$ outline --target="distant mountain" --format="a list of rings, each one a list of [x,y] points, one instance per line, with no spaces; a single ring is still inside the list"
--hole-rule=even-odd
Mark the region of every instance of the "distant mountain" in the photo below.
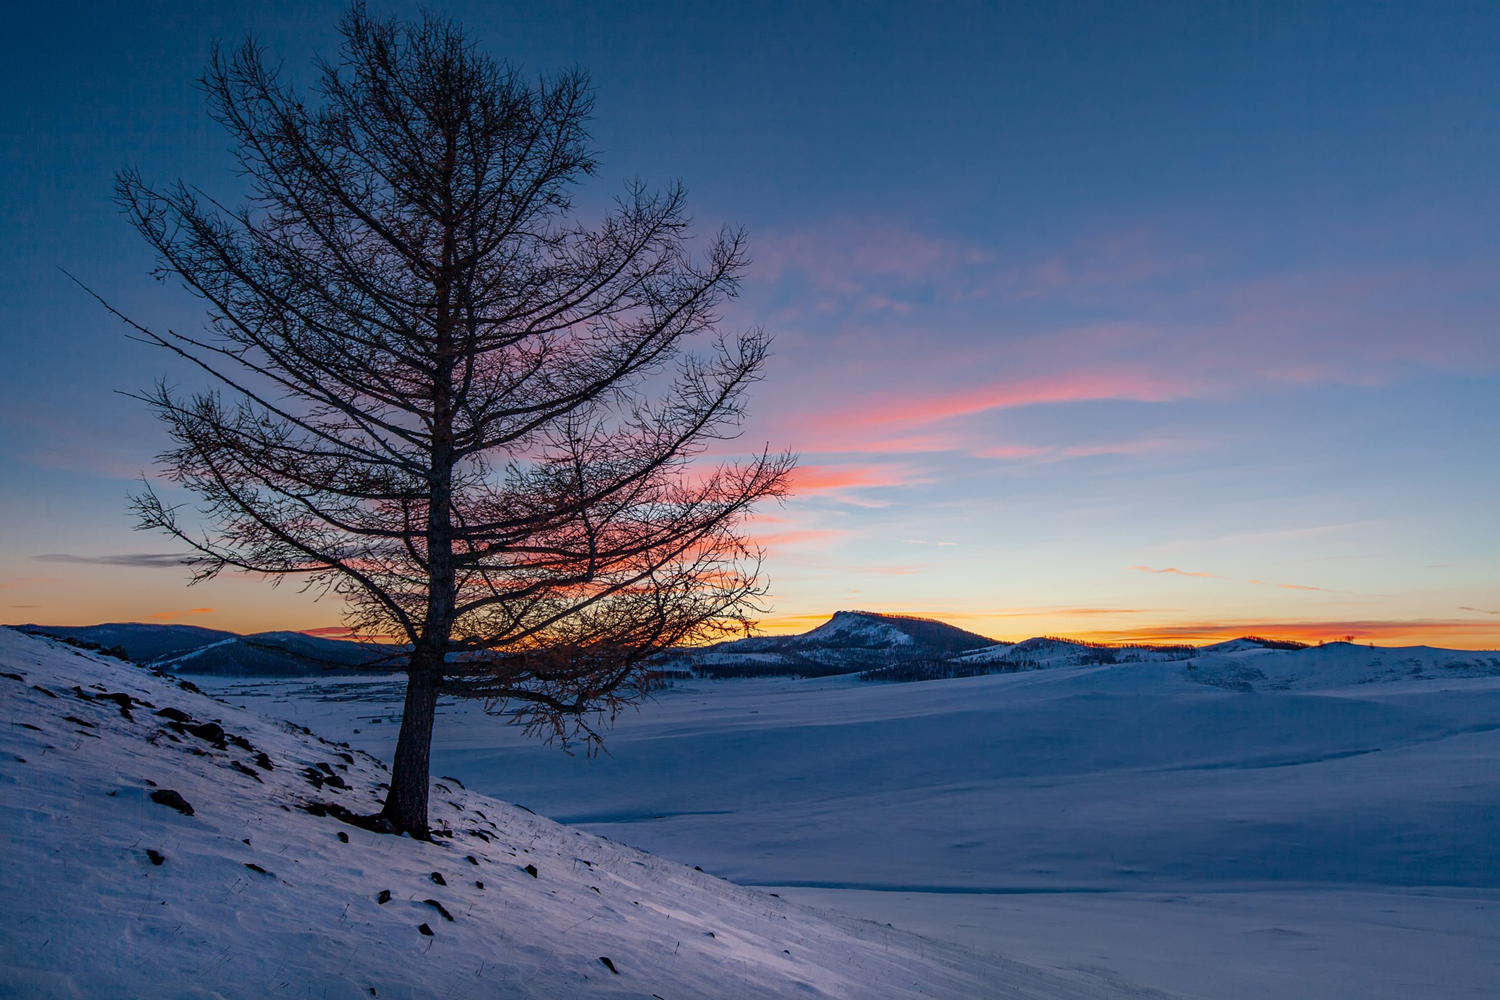
[[[90,626],[46,626],[30,624],[15,626],[18,631],[92,643],[104,648],[121,646],[133,662],[149,663],[229,639],[237,638],[236,633],[193,626],[137,623],[109,623]]]
[[[690,669],[701,675],[720,677],[780,675],[821,676],[850,673],[903,664],[943,661],[958,654],[1005,644],[935,620],[861,611],[838,611],[824,624],[806,633],[789,636],[760,636],[725,642],[700,649],[676,651],[664,659],[664,665],[678,669]]]
[[[312,676],[335,670],[381,669],[402,658],[397,648],[315,637],[295,632],[270,632],[248,635],[193,626],[137,623],[112,623],[93,626],[15,626],[18,631],[107,650],[119,646],[132,661],[173,673],[230,676]]]
[[[1201,647],[1186,645],[1110,645],[1051,637],[1037,637],[1018,642],[1000,642],[927,618],[841,610],[820,626],[800,635],[751,637],[698,649],[674,651],[661,658],[662,667],[706,677],[738,677],[788,675],[810,677],[857,673],[862,680],[908,682],[1059,668],[1185,662],[1187,678],[1201,683],[1244,689],[1268,682],[1245,663],[1271,652],[1276,663],[1289,665],[1313,661],[1295,654],[1310,648],[1304,643],[1248,636]]]

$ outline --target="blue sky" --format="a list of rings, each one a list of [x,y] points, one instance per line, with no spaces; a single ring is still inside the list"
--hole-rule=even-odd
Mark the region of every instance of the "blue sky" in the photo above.
[[[1481,3],[842,4],[448,4],[486,49],[536,73],[580,65],[596,83],[601,176],[578,191],[581,211],[595,211],[630,178],[684,182],[704,235],[726,222],[747,226],[755,263],[726,321],[773,330],[778,348],[742,443],[794,448],[805,463],[800,494],[753,526],[768,545],[774,628],[798,628],[841,607],[929,614],[1005,639],[1039,633],[1200,638],[1232,631],[1500,647],[1500,530],[1495,512],[1500,404],[1500,60],[1500,7]],[[4,14],[3,160],[0,426],[0,603],[7,621],[163,620],[245,629],[336,626],[338,606],[246,579],[186,589],[181,570],[123,556],[171,552],[165,539],[132,533],[123,498],[166,441],[142,407],[121,395],[174,372],[165,358],[135,343],[61,272],[66,269],[142,321],[191,329],[201,316],[192,299],[148,277],[152,258],[110,203],[113,172],[130,164],[161,180],[180,176],[231,199],[241,189],[193,82],[214,40],[256,35],[297,76],[334,45],[339,4],[146,5],[55,4]]]

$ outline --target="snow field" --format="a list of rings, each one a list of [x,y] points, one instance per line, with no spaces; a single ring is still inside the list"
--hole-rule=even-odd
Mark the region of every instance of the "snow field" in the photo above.
[[[1009,958],[1151,985],[1176,995],[1227,1000],[1393,1000],[1500,995],[1500,678],[1488,674],[1498,654],[1333,645],[1294,652],[1231,644],[1194,660],[1072,665],[918,684],[867,684],[848,678],[684,681],[618,721],[599,759],[573,758],[530,741],[470,704],[443,704],[433,752],[438,770],[557,818],[748,885]],[[222,684],[225,697],[305,722],[380,755],[394,739],[400,692],[389,684],[270,683]]]
[[[7,854],[0,894],[7,930],[0,944],[0,995],[34,997],[659,997],[1146,997],[1152,992],[1113,986],[1087,974],[1050,973],[862,921],[815,911],[559,824],[439,778],[434,782],[433,823],[445,834],[429,844],[374,834],[324,814],[328,802],[359,813],[376,810],[384,766],[373,757],[184,688],[176,680],[0,629],[0,682],[6,717],[0,732],[1,825]]]

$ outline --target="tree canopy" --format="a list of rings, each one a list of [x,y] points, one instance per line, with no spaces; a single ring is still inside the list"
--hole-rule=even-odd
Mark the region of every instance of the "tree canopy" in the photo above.
[[[159,258],[158,276],[175,278],[206,304],[208,321],[199,333],[136,329],[142,338],[196,363],[214,384],[186,395],[163,382],[146,394],[175,443],[161,458],[169,478],[199,498],[194,518],[149,487],[133,500],[143,526],[168,531],[192,547],[197,580],[231,569],[303,581],[342,598],[351,630],[397,643],[409,685],[383,827],[427,834],[427,757],[438,694],[472,694],[546,733],[597,741],[587,715],[645,694],[655,651],[746,629],[761,597],[760,555],[739,529],[755,502],[784,495],[793,459],[764,449],[746,460],[705,459],[738,433],[746,390],[760,377],[770,343],[764,331],[725,332],[719,311],[747,264],[744,233],[726,227],[694,255],[682,187],[628,186],[609,213],[589,224],[572,211],[571,188],[597,168],[587,129],[593,98],[580,71],[535,80],[479,51],[456,23],[427,14],[417,24],[375,17],[355,5],[343,18],[340,57],[320,64],[311,102],[287,84],[256,44],[215,52],[203,80],[214,119],[230,133],[250,193],[242,205],[226,207],[184,182],[156,187],[131,170],[118,176],[119,203]]]

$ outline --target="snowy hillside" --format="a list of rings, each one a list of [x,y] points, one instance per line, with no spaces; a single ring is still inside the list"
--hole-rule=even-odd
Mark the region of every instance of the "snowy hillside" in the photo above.
[[[888,927],[822,914],[570,828],[440,779],[434,783],[434,823],[443,833],[432,844],[374,834],[330,816],[330,807],[374,811],[384,766],[371,756],[210,698],[186,683],[3,628],[0,632],[0,682],[7,719],[0,736],[5,862],[0,887],[6,930],[0,945],[0,995],[35,997],[658,997],[1140,997],[1154,994],[1109,986],[1083,974],[1049,973],[910,936]]]
[[[1337,642],[1295,650],[1247,647],[1231,644],[1203,648],[1187,665],[1188,680],[1243,691],[1321,690],[1381,682],[1435,680],[1500,676],[1500,652],[1457,651],[1424,646],[1406,647],[1376,647]]]
[[[1201,647],[1103,646],[1052,638],[1035,638],[1011,645],[986,648],[951,658],[949,667],[980,666],[999,672],[1156,663],[1180,663],[1180,676],[1187,681],[1240,691],[1319,690],[1386,681],[1500,676],[1500,652],[1460,651],[1425,647],[1373,647],[1341,642],[1295,648],[1299,645],[1243,638]]]

